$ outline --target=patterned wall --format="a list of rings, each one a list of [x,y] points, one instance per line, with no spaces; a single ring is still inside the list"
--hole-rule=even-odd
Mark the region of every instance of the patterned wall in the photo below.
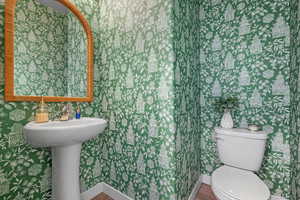
[[[84,144],[81,156],[81,186],[83,191],[102,181],[110,184],[121,191],[136,199],[176,199],[175,194],[176,179],[175,146],[174,93],[173,89],[174,65],[174,54],[171,39],[172,35],[171,22],[172,6],[170,1],[159,0],[147,1],[89,1],[73,0],[89,21],[94,31],[95,43],[95,88],[94,92],[95,100],[90,104],[81,104],[84,116],[93,116],[106,118],[110,122],[107,130],[99,137]],[[16,103],[3,101],[3,86],[2,84],[0,107],[1,148],[0,159],[1,164],[0,185],[1,199],[49,199],[50,193],[51,162],[49,150],[32,148],[24,142],[22,135],[22,126],[32,119],[32,114],[36,105],[28,102]],[[182,189],[183,196],[187,195],[193,182],[189,182],[189,188]],[[58,110],[59,104],[54,103],[49,105],[52,111]],[[190,169],[188,171],[183,176],[191,176]],[[3,18],[2,14],[1,26],[3,27]],[[0,11],[3,14],[3,6]]]
[[[291,57],[290,74],[291,104],[290,125],[291,135],[290,139],[291,159],[291,199],[296,200],[300,198],[300,176],[299,153],[299,119],[299,93],[300,81],[299,76],[300,68],[299,70],[300,62],[300,37],[299,33],[300,27],[300,5],[298,0],[291,0],[291,18],[290,22],[291,32]]]
[[[86,96],[86,43],[86,35],[82,25],[72,12],[64,13],[60,13],[34,0],[28,1],[18,1],[16,5],[15,28],[15,75],[15,93],[19,95],[25,95],[64,96],[79,97]],[[28,70],[23,70],[25,65]]]
[[[289,28],[290,12],[289,1],[276,1],[230,0],[225,2],[218,0],[203,0],[200,13],[201,23],[201,51],[200,55],[201,71],[201,125],[202,129],[201,160],[204,174],[210,174],[220,163],[216,151],[216,145],[213,136],[213,128],[220,124],[221,113],[216,112],[212,104],[212,98],[220,96],[235,96],[239,98],[240,104],[239,108],[233,112],[235,127],[244,127],[253,123],[262,126],[264,130],[270,133],[262,169],[259,171],[259,175],[269,187],[273,195],[283,196],[289,199],[290,195],[290,154],[289,141],[290,137],[289,118],[290,111],[289,104],[289,85],[290,71],[289,67],[290,45],[290,32]]]
[[[200,158],[201,154],[200,150],[201,138],[200,122],[199,117],[201,115],[199,103],[200,101],[200,83],[199,46],[199,32],[200,28],[199,21],[200,2],[196,0],[191,1],[175,0],[173,6],[173,45],[176,59],[174,68],[175,110],[176,136],[176,175],[177,179],[176,191],[178,199],[187,199],[189,195],[200,175]]]
[[[101,61],[101,68],[96,68],[96,79],[101,92],[101,111],[108,117],[110,122],[107,141],[103,141],[101,159],[102,176],[105,175],[105,181],[121,191],[136,199],[175,199],[175,158],[174,154],[175,144],[174,101],[173,80],[173,70],[174,54],[172,50],[172,31],[170,25],[171,1],[160,0],[144,1],[137,0],[115,1],[102,0],[99,5],[99,27],[98,46],[96,55],[101,55]]]
[[[15,93],[21,95],[26,95],[35,96],[33,95],[64,96],[67,91],[65,75],[66,59],[66,45],[67,38],[66,31],[67,19],[65,15],[54,11],[54,10],[45,6],[34,0],[28,1],[18,1],[16,5],[15,26],[15,38],[14,42],[15,50],[15,88]],[[24,66],[26,66],[26,70],[24,70]]]
[[[71,97],[85,97],[87,92],[86,88],[87,84],[87,79],[86,75],[87,73],[86,69],[87,63],[87,39],[86,34],[82,25],[78,19],[74,15],[71,11],[66,15],[67,21],[67,41],[65,45],[66,51],[66,61],[65,74],[67,86],[67,93],[64,94]]]
[[[81,104],[84,116],[102,117],[109,120],[109,126],[102,135],[84,144],[81,156],[81,186],[83,191],[103,181],[136,199],[186,199],[200,172],[210,174],[219,164],[211,131],[220,121],[221,113],[216,113],[211,103],[212,97],[233,94],[239,97],[241,103],[240,108],[233,114],[237,126],[245,126],[249,123],[257,123],[270,133],[266,155],[263,167],[259,174],[271,189],[273,194],[290,198],[290,179],[289,113],[289,60],[290,52],[289,23],[289,4],[285,1],[260,1],[240,0],[223,3],[219,0],[204,0],[200,6],[198,1],[132,0],[110,1],[72,0],[85,15],[93,28],[95,40],[95,63],[94,92],[95,100],[90,104]],[[50,195],[51,160],[49,150],[32,148],[25,144],[22,135],[22,126],[32,119],[35,104],[27,102],[16,103],[3,101],[3,81],[0,90],[0,197],[5,200],[18,199],[49,199]],[[3,48],[3,6],[0,6],[1,31],[1,48]],[[57,110],[59,104],[54,103],[49,105],[52,111]],[[3,66],[3,51],[1,51],[0,65]],[[201,107],[196,106],[197,102],[201,102]],[[200,32],[200,39],[195,33]],[[196,120],[201,118],[201,124]]]
[[[0,139],[0,199],[7,200],[34,200],[39,199],[43,200],[50,199],[51,195],[51,157],[49,149],[34,149],[25,143],[22,133],[22,129],[23,125],[32,120],[34,111],[37,104],[29,102],[5,102],[3,97],[4,93],[4,83],[3,79],[4,67],[4,6],[0,4],[0,51],[0,65]],[[87,181],[90,181],[90,186],[102,181],[99,176],[101,172],[98,165],[93,161],[98,157],[101,149],[100,143],[107,135],[103,135],[85,144],[84,143],[81,160],[81,182],[82,190],[87,190]],[[87,19],[92,25],[93,16],[89,13],[96,13],[96,7],[93,1],[83,1],[77,0],[78,6],[82,12],[84,12]],[[83,103],[81,105],[83,112],[83,116],[100,116],[100,111],[99,104],[91,104]],[[61,106],[58,102],[49,104],[51,114],[55,114]],[[99,96],[99,87],[95,87],[95,97]],[[98,29],[93,27],[94,31]],[[91,170],[94,174],[90,174]],[[77,104],[74,104],[74,109]],[[97,62],[94,64],[97,66]]]

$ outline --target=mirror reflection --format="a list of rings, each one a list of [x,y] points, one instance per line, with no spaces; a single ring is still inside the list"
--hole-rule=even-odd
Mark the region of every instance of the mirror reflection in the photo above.
[[[15,95],[24,96],[53,96],[76,97],[85,97],[87,94],[87,37],[82,25],[75,15],[66,7],[55,0],[28,0],[24,1],[20,0],[16,4],[14,20],[15,31],[14,48],[14,89]]]

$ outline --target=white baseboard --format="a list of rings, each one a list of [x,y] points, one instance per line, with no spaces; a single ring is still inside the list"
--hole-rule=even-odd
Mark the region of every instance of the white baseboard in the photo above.
[[[103,182],[96,184],[95,186],[86,191],[82,193],[81,194],[81,200],[90,200],[94,197],[103,192],[108,195],[114,199],[121,200],[133,200],[133,199],[122,193],[111,186]],[[211,178],[209,175],[205,174],[204,174],[200,176],[198,181],[196,183],[188,199],[189,200],[194,200],[200,187],[202,183],[210,185],[211,183]],[[280,196],[276,196],[272,195],[270,200],[286,200],[286,199]]]
[[[121,200],[133,200],[133,199],[122,193],[111,186],[103,182],[101,182],[96,185],[88,190],[82,193],[81,194],[81,200],[90,200],[94,197],[103,192],[108,195],[114,199]]]
[[[94,197],[101,193],[102,191],[103,193],[103,182],[96,184],[95,186],[86,191],[82,193],[81,194],[81,200],[90,200]]]
[[[193,189],[188,199],[189,200],[194,200],[195,199],[199,189],[202,183],[202,179],[201,176],[200,176]]]
[[[114,199],[121,200],[133,200],[133,199],[122,193],[111,186],[103,182],[96,184],[95,186],[86,191],[82,193],[81,194],[81,200],[90,200],[99,194],[103,192],[108,195]],[[194,200],[203,181],[202,180],[202,176],[200,176],[198,181],[196,183],[188,199],[189,200]]]
[[[103,183],[103,190],[105,191],[102,191],[114,199],[121,200],[133,200],[133,199],[129,197],[125,194],[117,190],[111,186],[105,183]]]
[[[286,199],[285,198],[280,196],[276,196],[272,195],[271,198],[271,200],[288,200]]]
[[[206,174],[202,174],[204,175],[201,175],[202,183],[209,185],[211,185],[211,176]]]
[[[203,174],[201,175],[202,183],[208,184],[206,185],[211,185],[211,176],[210,176],[206,174]],[[283,197],[279,196],[271,195],[271,199],[269,200],[287,200]]]

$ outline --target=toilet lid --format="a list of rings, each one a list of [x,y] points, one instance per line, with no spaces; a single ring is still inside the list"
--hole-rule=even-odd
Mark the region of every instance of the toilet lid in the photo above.
[[[231,167],[227,166],[222,166],[213,172],[212,177],[212,187],[227,195],[237,199],[246,200],[268,200],[270,196],[270,192],[268,188],[263,181],[259,179],[257,175],[252,172]]]

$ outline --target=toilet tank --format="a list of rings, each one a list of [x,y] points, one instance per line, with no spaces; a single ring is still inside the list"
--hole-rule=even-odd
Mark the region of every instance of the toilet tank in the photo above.
[[[253,171],[257,171],[260,169],[264,155],[267,137],[267,133],[263,131],[250,131],[246,129],[239,129],[235,128],[231,129],[223,128],[215,128],[215,132],[216,136],[218,154],[221,162],[227,165],[247,170]]]

